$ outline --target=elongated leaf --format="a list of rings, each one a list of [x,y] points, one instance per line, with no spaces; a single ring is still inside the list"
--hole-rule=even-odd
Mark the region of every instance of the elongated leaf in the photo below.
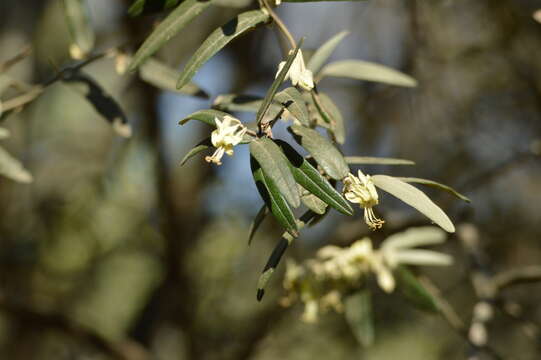
[[[323,65],[329,58],[334,51],[337,46],[349,33],[348,31],[342,31],[332,37],[316,50],[316,51],[312,56],[307,64],[307,68],[315,74],[320,70]]]
[[[80,72],[77,72],[63,78],[63,82],[73,85],[75,90],[79,90],[78,85],[82,85],[81,93],[98,113],[110,123],[117,134],[127,138],[131,137],[131,127],[122,109],[116,100],[110,95],[92,78]]]
[[[371,346],[374,342],[375,334],[371,294],[369,290],[362,290],[345,298],[345,317],[353,333],[360,344],[366,347]]]
[[[407,300],[415,306],[423,310],[433,312],[439,312],[439,307],[437,302],[430,293],[416,277],[407,267],[401,266],[394,271],[397,279],[398,287]]]
[[[211,1],[185,0],[166,17],[154,30],[137,51],[129,67],[129,71],[133,71],[147,59],[154,54],[167,42],[195,18],[213,2]],[[176,88],[181,88],[187,84],[190,78],[184,83]]]
[[[265,293],[265,288],[272,276],[288,246],[293,242],[294,238],[288,232],[283,233],[281,238],[271,254],[259,278],[257,288],[257,300],[261,301]],[[297,222],[297,226],[299,230],[312,221],[317,215],[313,212],[309,210],[301,216]]]
[[[350,156],[346,156],[345,159],[348,164],[353,165],[411,165],[415,165],[414,161],[404,159],[388,158],[372,157]],[[405,178],[401,178],[402,180]]]
[[[71,56],[76,59],[84,58],[86,55],[90,53],[94,46],[95,38],[94,32],[92,28],[84,0],[63,0],[64,9],[72,41],[72,45],[70,49]]]
[[[213,108],[223,111],[255,112],[260,108],[263,101],[261,97],[249,95],[225,94],[217,96],[213,104]]]
[[[332,63],[327,65],[322,69],[320,74],[321,78],[327,76],[348,78],[352,79],[370,81],[384,83],[392,85],[410,87],[414,87],[417,85],[417,81],[413,78],[396,70],[390,68],[379,64],[358,60],[345,60]]]
[[[295,218],[289,206],[271,177],[266,174],[255,158],[251,157],[251,164],[252,174],[258,190],[262,198],[269,209],[278,222],[291,234],[294,236],[298,236],[298,230]]]
[[[295,87],[290,87],[278,93],[277,93],[274,99],[282,104],[298,121],[306,126],[310,125],[309,113],[303,98],[301,94]]]
[[[353,211],[352,207],[334,187],[305,159],[292,148],[286,141],[276,140],[276,142],[282,149],[291,166],[291,170],[293,174],[295,181],[305,189],[330,206],[342,213],[348,215],[352,215]],[[323,212],[314,211],[321,215]]]
[[[455,228],[448,216],[422,192],[413,186],[397,178],[385,175],[374,175],[372,178],[375,185],[385,191],[396,197],[407,204],[413,207],[423,214],[446,231],[451,233],[455,231]]]
[[[133,17],[143,15],[150,14],[164,10],[167,10],[179,4],[180,0],[135,0],[128,10],[128,14]]]
[[[300,198],[293,174],[292,174],[286,158],[278,146],[271,139],[265,138],[261,138],[250,143],[250,153],[255,158],[262,168],[266,176],[270,177],[286,200],[294,207],[298,207],[300,204]]]
[[[463,195],[452,188],[446,185],[430,180],[420,178],[404,177],[399,177],[399,179],[405,182],[410,183],[418,183],[424,185],[430,186],[442,190],[446,191],[450,193],[456,197],[466,202],[470,203],[471,201],[469,198]]]
[[[338,108],[329,96],[323,93],[315,94],[314,92],[314,103],[317,109],[324,120],[326,122],[330,124],[330,128],[329,128],[332,133],[334,138],[339,144],[343,144],[345,141],[345,131],[343,118]]]
[[[258,212],[255,217],[250,226],[249,233],[248,241],[248,245],[251,245],[251,243],[255,234],[264,220],[268,214],[269,212],[269,208],[265,205],[263,205]]]
[[[301,198],[301,202],[309,209],[315,213],[319,215],[322,215],[326,213],[328,205],[316,196],[312,194],[305,190],[305,193],[302,193]]]
[[[209,98],[208,94],[192,82],[190,82],[180,89],[176,89],[176,80],[180,74],[180,72],[168,66],[163,63],[152,58],[149,58],[139,69],[139,75],[142,80],[161,89],[174,92],[207,99]]]
[[[181,166],[185,164],[189,159],[203,151],[204,151],[209,148],[212,147],[211,138],[209,137],[204,139],[200,142],[185,155],[180,164]]]
[[[301,39],[294,50],[289,54],[284,65],[280,71],[277,75],[270,88],[269,88],[261,106],[256,115],[256,120],[258,124],[262,121],[279,87],[284,80],[297,54],[303,43],[304,39]]]
[[[177,88],[181,88],[187,84],[193,77],[202,65],[204,64],[214,55],[231,41],[237,37],[262,24],[269,20],[268,13],[258,10],[253,10],[241,14],[236,17],[221,27],[215,30],[203,43],[190,59],[184,69],[177,83]],[[180,9],[184,4],[183,4],[176,9]]]
[[[218,6],[233,8],[243,8],[248,6],[254,0],[215,0],[215,4]]]
[[[313,156],[316,161],[330,177],[337,180],[341,180],[348,175],[349,169],[341,153],[325,138],[315,130],[298,125],[292,125],[287,129],[294,134],[297,141]]]
[[[189,120],[197,120],[205,123],[211,126],[216,127],[215,118],[217,117],[221,119],[225,116],[229,116],[229,114],[218,110],[206,109],[208,110],[201,110],[193,113],[184,118],[185,119],[180,120],[179,124],[182,125],[186,124]]]
[[[22,165],[19,161],[11,156],[7,151],[0,147],[0,174],[8,178],[17,182],[24,183],[31,183],[33,180],[32,176]]]

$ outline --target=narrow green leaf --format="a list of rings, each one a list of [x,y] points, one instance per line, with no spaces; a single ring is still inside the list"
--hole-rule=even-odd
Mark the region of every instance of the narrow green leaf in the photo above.
[[[72,41],[72,46],[70,49],[71,56],[74,58],[79,59],[86,57],[92,50],[94,46],[95,38],[94,32],[90,22],[89,16],[83,0],[63,0],[64,9],[67,22]]]
[[[362,346],[368,347],[374,344],[375,334],[371,294],[369,290],[361,290],[352,295],[348,296],[345,300],[345,317],[355,337]]]
[[[213,104],[213,108],[218,110],[232,112],[232,111],[247,112],[257,112],[261,105],[263,101],[261,97],[249,95],[223,94],[216,97]]]
[[[252,141],[250,144],[250,153],[255,158],[262,168],[265,174],[270,177],[286,200],[294,207],[298,207],[300,204],[300,198],[296,183],[287,161],[284,155],[278,146],[270,139],[266,138],[263,138]]]
[[[372,157],[350,156],[346,156],[345,159],[348,164],[353,165],[415,165],[414,161],[404,159],[388,158]]]
[[[188,62],[177,82],[177,88],[181,88],[187,84],[193,77],[202,65],[204,64],[214,55],[231,41],[237,37],[256,27],[268,21],[269,17],[268,13],[258,10],[254,10],[242,13],[221,27],[217,29],[208,37],[194,54]],[[180,9],[184,4],[183,4],[176,9]],[[203,4],[209,4],[207,2]]]
[[[192,82],[190,82],[180,89],[176,89],[176,80],[180,74],[180,72],[153,58],[149,58],[139,68],[139,75],[142,80],[163,90],[165,90],[207,99],[209,98],[208,94]]]
[[[180,126],[185,124],[191,120],[197,120],[205,123],[213,127],[216,127],[215,120],[216,116],[221,119],[225,116],[229,116],[229,114],[218,110],[206,109],[208,110],[201,110],[193,113],[189,115],[183,119],[179,121]]]
[[[400,266],[394,271],[397,279],[398,287],[407,300],[415,306],[422,310],[433,312],[439,312],[439,307],[437,302],[430,293],[409,269],[404,266]]]
[[[417,86],[417,81],[410,76],[385,66],[379,64],[358,60],[345,60],[343,61],[338,61],[327,65],[321,70],[320,77],[322,78],[326,76],[348,78],[352,79],[370,81],[384,83],[398,86],[413,87]]]
[[[430,180],[420,178],[404,177],[397,178],[408,183],[417,183],[435,188],[446,191],[458,198],[466,202],[470,203],[471,201],[469,198],[463,195],[452,188],[446,185]]]
[[[14,181],[22,183],[31,183],[33,180],[32,176],[22,165],[19,161],[11,156],[7,151],[0,147],[0,174]]]
[[[215,0],[215,5],[218,6],[233,8],[242,8],[246,7],[251,4],[253,0]]]
[[[302,38],[298,43],[296,47],[288,56],[284,65],[281,70],[277,75],[270,88],[269,88],[261,106],[256,115],[256,120],[258,124],[262,121],[279,87],[283,82],[297,54],[303,43],[304,39]]]
[[[452,233],[455,231],[455,227],[451,221],[441,208],[434,204],[431,199],[427,197],[424,193],[413,186],[397,178],[385,175],[373,175],[372,178],[375,185],[385,191],[396,197],[407,204],[413,207],[423,214],[446,231]]]
[[[319,215],[322,215],[326,213],[328,205],[316,196],[305,190],[304,189],[304,193],[302,193],[301,198],[301,202],[309,209],[315,213]]]
[[[298,236],[298,230],[294,215],[272,178],[268,175],[254,157],[251,157],[251,164],[252,174],[259,193],[267,206],[276,219],[288,232],[294,236]]]
[[[282,150],[286,157],[289,161],[295,181],[300,185],[325,203],[342,213],[346,215],[353,215],[353,210],[349,203],[342,196],[309,162],[296,152],[294,148],[284,141],[279,140],[275,140]],[[325,211],[315,211],[316,213],[321,214]]]
[[[307,64],[307,68],[315,74],[318,72],[334,51],[337,46],[349,33],[348,31],[342,31],[332,37],[328,40],[321,46],[320,46],[312,56]]]
[[[294,87],[290,87],[274,95],[274,99],[283,105],[291,114],[294,117],[301,123],[306,126],[310,125],[309,113],[304,100],[300,92]]]
[[[209,148],[212,147],[211,139],[212,138],[208,137],[201,141],[185,155],[180,164],[181,166],[185,164],[189,159],[203,151],[204,151]]]
[[[341,180],[348,175],[349,169],[341,153],[325,138],[315,130],[298,125],[292,125],[287,129],[295,135],[295,138],[299,143],[302,146],[313,156],[316,161],[330,177],[337,180]]]
[[[250,226],[249,232],[248,245],[251,245],[251,243],[255,234],[264,220],[268,214],[269,212],[269,208],[265,205],[263,205],[258,212],[255,217]]]
[[[128,10],[128,14],[132,17],[154,13],[169,9],[179,4],[180,0],[136,0],[130,7]]]
[[[147,59],[154,54],[167,42],[195,18],[212,3],[212,1],[188,0],[184,0],[181,5],[176,8],[158,25],[137,51],[129,67],[129,71],[133,71]],[[188,83],[190,78],[185,83],[176,87],[181,88]]]
[[[261,301],[264,295],[266,286],[280,262],[283,255],[294,239],[289,233],[285,232],[271,254],[266,264],[258,281],[257,290],[257,300]],[[312,221],[317,215],[313,212],[309,210],[303,214],[297,222],[297,226],[299,230]]]
[[[338,108],[334,103],[330,97],[324,93],[317,94],[313,93],[314,99],[314,103],[318,111],[322,117],[324,121],[330,124],[330,128],[329,129],[332,133],[335,139],[339,144],[343,144],[345,141],[345,130],[343,118]]]

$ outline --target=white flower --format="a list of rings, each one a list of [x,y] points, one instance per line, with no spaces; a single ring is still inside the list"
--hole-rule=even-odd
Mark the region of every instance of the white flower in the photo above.
[[[291,83],[295,86],[300,86],[303,90],[309,91],[314,88],[313,74],[310,70],[306,69],[303,56],[300,48],[284,80],[291,79]],[[278,70],[275,77],[277,77],[280,72],[284,66],[286,62],[282,61],[278,66]],[[292,51],[289,52],[292,54]]]
[[[215,117],[216,128],[211,135],[211,141],[216,150],[212,156],[208,156],[204,159],[208,162],[212,162],[218,165],[221,165],[221,158],[223,157],[224,153],[230,156],[234,154],[233,147],[241,142],[247,130],[247,128],[243,126],[239,120],[231,116],[226,115],[221,122],[219,118]]]
[[[376,217],[373,211],[372,207],[379,203],[377,191],[373,182],[369,175],[364,175],[359,169],[357,177],[350,173],[343,181],[345,186],[343,192],[346,199],[351,202],[359,204],[360,206],[364,208],[364,218],[367,225],[373,230],[383,227],[384,221]]]

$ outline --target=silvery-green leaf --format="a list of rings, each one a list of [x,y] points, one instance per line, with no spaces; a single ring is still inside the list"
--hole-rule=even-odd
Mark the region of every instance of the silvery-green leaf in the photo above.
[[[129,71],[133,71],[147,59],[154,54],[167,42],[195,18],[213,2],[211,1],[185,0],[166,17],[154,30],[137,51],[129,67]],[[177,88],[181,88],[189,82],[190,78]]]
[[[374,342],[375,335],[374,326],[373,311],[372,307],[371,294],[369,290],[361,290],[352,295],[351,295],[346,298],[344,303],[345,317],[354,335],[361,345],[366,347],[371,346]]]
[[[128,14],[133,17],[143,15],[150,14],[164,10],[167,10],[177,5],[182,0],[135,0],[132,4],[128,10]]]
[[[376,186],[396,197],[407,204],[413,207],[423,214],[446,231],[451,233],[455,231],[455,228],[448,216],[421,191],[409,184],[397,178],[385,175],[375,175],[371,177]]]
[[[393,256],[393,260],[400,264],[420,266],[450,266],[453,262],[452,257],[446,254],[434,251],[421,249],[401,249],[394,252]]]
[[[183,70],[177,82],[177,88],[181,88],[187,84],[193,77],[202,65],[231,41],[239,36],[256,27],[268,21],[269,17],[268,13],[258,10],[244,12],[233,19],[226,24],[215,30],[203,43],[190,59]],[[184,3],[176,9],[181,9]],[[205,2],[202,4],[207,4],[210,2]],[[199,4],[203,3],[198,1]]]
[[[291,125],[288,129],[294,136],[301,146],[305,148],[313,157],[316,161],[330,177],[336,180],[340,180],[346,177],[349,173],[349,169],[341,153],[325,138],[315,130],[299,125]]]
[[[247,7],[251,2],[252,4],[253,0],[215,0],[215,5],[220,6],[232,8],[242,8]]]
[[[294,117],[302,124],[306,126],[310,125],[309,113],[303,98],[301,94],[297,89],[293,87],[289,87],[275,95],[274,100],[280,103],[288,110],[290,114]]]
[[[301,195],[301,202],[309,209],[315,213],[319,215],[323,215],[326,212],[327,208],[327,204],[320,199],[316,196],[308,192],[307,192]]]
[[[386,238],[382,244],[381,249],[411,248],[419,246],[424,246],[440,244],[446,241],[447,235],[440,228],[433,226],[425,226],[421,227],[415,227],[392,235]]]
[[[259,278],[257,288],[257,300],[261,301],[264,295],[266,286],[272,276],[288,246],[293,242],[294,238],[291,234],[285,232],[271,254]],[[300,231],[306,224],[309,224],[318,215],[309,210],[303,214],[297,222],[297,227]]]
[[[212,147],[211,138],[209,137],[204,139],[200,142],[185,155],[180,164],[181,166],[185,164],[189,159],[203,151],[207,150],[208,148]]]
[[[8,178],[17,182],[24,183],[32,183],[33,179],[32,175],[26,170],[18,160],[14,158],[4,149],[0,146],[0,174]]]
[[[77,58],[82,58],[89,54],[94,47],[95,37],[90,21],[84,0],[63,0],[64,10],[68,25],[69,30],[74,47],[71,50],[72,57]]]
[[[270,88],[269,88],[261,106],[256,115],[256,120],[258,124],[262,121],[279,87],[283,82],[295,58],[303,43],[304,39],[301,39],[294,50],[289,54],[286,60],[284,65],[280,71],[277,75]]]
[[[260,195],[275,218],[288,232],[294,236],[298,236],[298,230],[294,215],[280,191],[273,180],[264,170],[255,158],[252,156],[250,161],[251,165],[252,173],[256,186]]]
[[[256,215],[250,226],[249,232],[248,245],[251,245],[251,243],[255,234],[264,220],[268,214],[269,212],[269,208],[264,204],[260,209]]]
[[[218,110],[231,112],[235,111],[244,112],[257,112],[260,107],[261,107],[263,100],[261,97],[249,95],[223,94],[216,97],[213,104],[213,108]]]
[[[275,140],[282,150],[289,162],[291,170],[296,182],[309,192],[328,205],[346,215],[353,215],[353,210],[351,206],[335,188],[331,185],[327,179],[322,176],[316,168],[315,168],[292,147],[286,141]],[[304,202],[308,207],[318,214],[323,214],[325,211],[325,207],[309,197],[305,197]]]
[[[312,56],[307,64],[307,68],[315,74],[318,72],[334,51],[337,46],[349,33],[348,31],[342,31],[332,37],[328,40],[321,46],[320,46]]]
[[[180,126],[185,124],[191,120],[197,120],[207,124],[213,127],[216,127],[215,118],[217,117],[221,119],[226,116],[229,116],[229,114],[221,111],[210,109],[206,109],[208,110],[203,110],[197,111],[187,116],[183,119],[179,121]]]
[[[326,76],[348,78],[352,79],[370,81],[384,83],[392,85],[410,87],[414,87],[417,85],[417,81],[410,76],[388,67],[379,64],[358,60],[345,60],[331,63],[327,65],[321,70],[320,75],[321,79]]]
[[[396,269],[394,273],[396,277],[399,289],[406,299],[414,305],[422,310],[433,312],[439,312],[439,307],[437,302],[430,293],[424,286],[408,268],[404,266],[401,266]]]
[[[250,153],[255,158],[262,168],[265,175],[272,179],[272,180],[286,200],[294,207],[298,207],[300,204],[300,198],[296,183],[285,156],[277,145],[270,138],[261,138],[250,142]]]
[[[192,82],[190,82],[180,89],[176,89],[176,79],[180,76],[180,72],[153,58],[148,58],[139,68],[139,75],[142,80],[161,89],[174,92],[193,96],[208,99],[209,97],[207,93]]]
[[[415,165],[415,162],[411,161],[411,160],[391,158],[375,157],[348,156],[346,156],[345,159],[348,164],[353,165]],[[403,179],[405,178],[400,178]]]
[[[339,144],[343,144],[345,141],[345,131],[343,118],[338,108],[334,103],[330,97],[324,93],[314,94],[314,103],[320,114],[326,123],[330,124],[329,130],[332,132],[334,138]]]
[[[446,185],[430,180],[420,178],[404,177],[399,177],[399,179],[405,182],[412,183],[418,183],[424,185],[430,186],[442,190],[446,191],[450,193],[456,197],[466,202],[470,203],[471,201],[469,198],[463,195],[452,188]]]

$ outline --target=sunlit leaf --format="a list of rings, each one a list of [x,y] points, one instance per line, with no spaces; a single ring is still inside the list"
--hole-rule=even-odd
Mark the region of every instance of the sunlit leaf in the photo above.
[[[413,207],[423,214],[446,231],[451,233],[455,231],[455,228],[448,216],[421,191],[409,184],[397,178],[385,175],[373,175],[372,179],[375,185],[385,191],[396,197],[407,204]]]
[[[249,233],[248,241],[248,245],[251,245],[251,243],[255,234],[264,220],[268,214],[270,209],[266,206],[268,205],[263,205],[258,212],[255,217],[250,226]]]
[[[294,148],[284,141],[276,140],[276,142],[281,148],[291,166],[291,170],[296,182],[325,203],[342,213],[346,215],[353,215],[353,210],[349,203],[342,196],[309,162],[296,152]],[[325,209],[312,201],[310,205],[314,205],[316,210],[312,209],[319,214],[323,214]],[[305,198],[305,200],[310,201],[310,198]]]
[[[417,81],[410,76],[383,65],[359,60],[345,60],[331,63],[327,65],[321,70],[320,77],[322,78],[326,76],[348,78],[352,79],[370,81],[384,83],[392,85],[410,87],[414,87],[417,85]]]
[[[297,54],[303,43],[304,39],[301,39],[294,50],[289,54],[286,60],[284,65],[280,71],[277,75],[271,86],[268,90],[261,106],[256,115],[256,120],[258,124],[262,121],[279,87],[283,82]]]
[[[293,87],[290,87],[276,94],[274,98],[277,102],[281,103],[289,112],[292,116],[296,118],[299,122],[309,127],[310,122],[308,110],[304,101],[303,97],[297,89]]]
[[[215,5],[220,6],[234,8],[242,8],[247,7],[251,2],[252,4],[253,0],[214,0],[215,4]]]
[[[349,169],[341,153],[325,138],[315,130],[298,125],[292,125],[287,129],[295,135],[295,139],[311,154],[316,161],[330,177],[337,180],[341,180],[348,175]]]
[[[189,159],[198,154],[206,150],[211,147],[212,147],[211,138],[209,137],[204,139],[200,142],[185,155],[180,164],[181,166],[185,164]]]
[[[251,164],[252,174],[259,193],[267,206],[276,219],[288,232],[294,236],[298,236],[298,230],[294,215],[282,194],[272,179],[263,169],[254,157],[251,157]]]
[[[439,308],[437,302],[430,293],[416,277],[407,267],[401,266],[395,270],[395,275],[397,280],[398,288],[408,301],[422,310],[434,312],[438,312]]]
[[[371,294],[369,290],[361,290],[352,295],[348,296],[345,300],[344,305],[345,306],[344,311],[345,317],[355,337],[362,346],[369,347],[374,343],[375,335]]]
[[[187,116],[183,119],[179,121],[180,126],[185,124],[191,120],[195,120],[200,121],[209,125],[216,128],[215,119],[217,117],[221,119],[225,116],[229,116],[229,114],[221,111],[210,109],[206,109],[208,110],[203,110],[197,111]]]
[[[348,31],[342,31],[332,37],[319,47],[316,51],[312,56],[307,64],[307,68],[315,74],[320,70],[323,65],[329,58],[332,54],[338,45],[349,33]]]
[[[298,207],[300,204],[300,197],[295,180],[288,164],[288,161],[278,146],[270,138],[262,138],[252,141],[250,144],[250,153],[255,158],[262,168],[265,174],[270,177],[286,200],[294,207]]]
[[[469,198],[463,195],[452,188],[446,185],[430,180],[420,178],[404,177],[399,177],[399,179],[405,182],[412,183],[418,183],[424,185],[425,185],[446,191],[458,198],[466,202],[470,203],[471,201]]]
[[[345,159],[348,164],[353,165],[415,165],[415,162],[411,161],[411,160],[391,158],[375,157],[348,156],[346,156]],[[403,179],[405,178],[400,178]]]
[[[249,95],[223,94],[216,97],[213,104],[213,108],[219,110],[231,112],[235,111],[244,112],[257,112],[261,105],[263,101],[261,97]]]
[[[319,215],[321,215],[325,213],[327,209],[328,205],[316,196],[312,194],[305,190],[305,191],[306,192],[301,194],[301,202],[309,209],[315,213]]]
[[[234,39],[259,25],[265,23],[269,18],[268,13],[258,10],[253,10],[241,14],[236,17],[221,27],[215,30],[203,43],[190,59],[183,70],[181,75],[178,80],[177,84],[177,88],[181,88],[187,84],[193,77],[202,65],[203,65],[214,55],[230,42]],[[176,9],[182,8],[184,3]],[[207,2],[202,4],[209,4]]]
[[[19,161],[11,156],[7,151],[0,147],[0,174],[8,178],[17,182],[24,183],[31,183],[33,180],[32,176],[22,165]]]
[[[86,55],[90,53],[94,46],[95,38],[94,32],[90,22],[88,12],[85,6],[86,5],[84,0],[63,0],[64,9],[67,22],[72,41],[72,44],[70,49],[70,53],[73,58],[78,59],[84,58]]]
[[[185,0],[176,8],[158,25],[137,51],[129,67],[129,71],[133,71],[147,59],[155,53],[167,42],[188,24],[212,3],[211,1]],[[184,84],[176,87],[181,88],[187,84],[190,79],[187,79]]]
[[[165,90],[207,99],[209,98],[208,94],[192,82],[190,82],[180,89],[176,89],[176,79],[180,76],[180,71],[178,71],[153,58],[150,58],[139,67],[139,75],[142,80],[163,90]]]

